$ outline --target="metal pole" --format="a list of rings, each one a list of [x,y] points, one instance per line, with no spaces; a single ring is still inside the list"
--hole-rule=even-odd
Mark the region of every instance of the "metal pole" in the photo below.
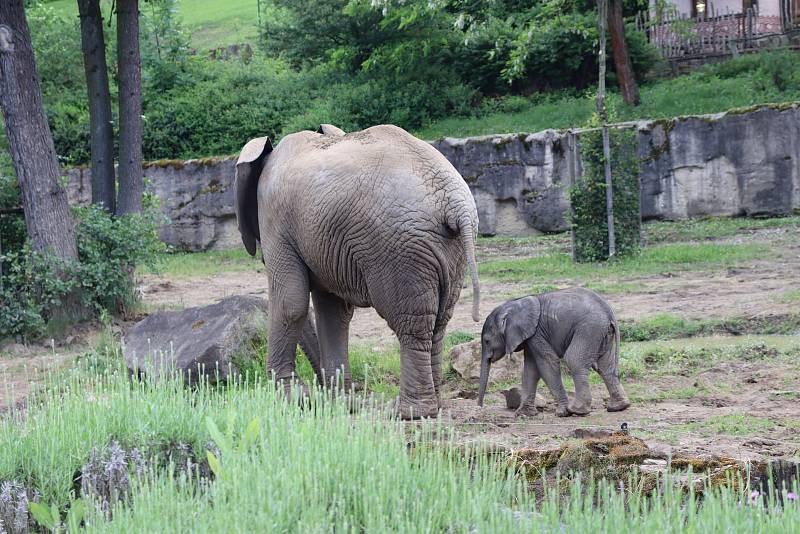
[[[608,250],[609,258],[613,257],[616,253],[615,233],[613,207],[613,195],[610,156],[610,146],[605,101],[606,51],[606,33],[608,6],[608,0],[597,0],[598,8],[599,50],[598,56],[599,70],[597,105],[597,111],[602,129],[602,136],[606,192],[607,223],[608,233]]]

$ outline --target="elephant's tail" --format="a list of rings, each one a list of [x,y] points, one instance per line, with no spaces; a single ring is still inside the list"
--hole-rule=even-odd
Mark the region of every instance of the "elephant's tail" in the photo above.
[[[475,241],[474,237],[475,233],[472,222],[467,215],[461,219],[459,226],[460,237],[465,250],[469,267],[473,290],[473,298],[472,317],[475,322],[480,322],[480,289],[476,259],[475,254]]]

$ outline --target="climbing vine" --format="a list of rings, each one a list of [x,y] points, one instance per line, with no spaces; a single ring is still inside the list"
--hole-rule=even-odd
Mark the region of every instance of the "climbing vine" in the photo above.
[[[580,136],[580,151],[584,169],[583,176],[579,177],[569,191],[572,209],[571,220],[573,235],[573,257],[576,262],[604,261],[608,259],[608,231],[606,201],[606,190],[601,129],[584,131]],[[609,129],[610,140],[616,256],[634,255],[640,248],[641,234],[639,164],[636,148],[635,132],[629,130]]]

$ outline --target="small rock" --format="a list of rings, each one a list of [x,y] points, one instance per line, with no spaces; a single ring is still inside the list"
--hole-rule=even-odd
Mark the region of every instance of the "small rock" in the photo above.
[[[666,466],[667,464],[667,460],[654,458],[646,458],[643,462],[644,465],[649,465]]]
[[[666,465],[654,465],[644,464],[639,466],[639,471],[642,473],[660,473],[666,470]]]

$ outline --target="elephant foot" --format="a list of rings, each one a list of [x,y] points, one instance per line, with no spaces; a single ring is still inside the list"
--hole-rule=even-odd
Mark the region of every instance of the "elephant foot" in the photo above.
[[[438,399],[433,399],[429,402],[419,401],[410,401],[401,397],[397,405],[397,412],[401,419],[406,420],[413,420],[427,418],[434,418],[438,416],[439,412],[440,403]]]
[[[572,404],[574,405],[568,405],[567,409],[572,415],[581,416],[587,416],[591,412],[591,408]]]
[[[618,401],[610,400],[608,403],[606,408],[608,412],[618,412],[626,410],[630,406],[630,402],[627,399],[617,400]]]
[[[556,410],[555,415],[558,417],[568,417],[572,414],[566,406],[558,406]]]
[[[538,415],[538,411],[534,405],[523,405],[518,408],[515,412],[515,418],[525,418],[534,417]]]
[[[290,401],[296,401],[299,405],[303,406],[307,404],[309,399],[310,393],[308,386],[301,380],[297,378],[278,379],[278,387],[283,389],[285,398]]]

